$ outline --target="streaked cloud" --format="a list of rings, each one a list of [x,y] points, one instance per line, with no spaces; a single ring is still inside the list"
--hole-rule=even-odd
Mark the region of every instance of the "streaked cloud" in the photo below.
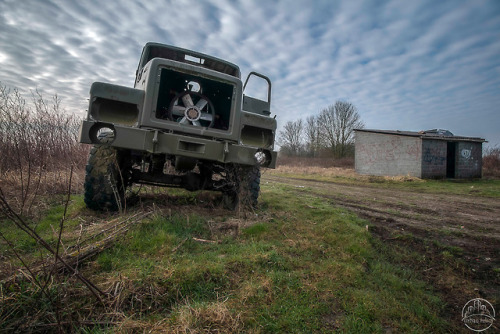
[[[59,94],[68,110],[83,114],[86,107],[88,92],[92,81],[106,81],[131,87],[142,46],[148,41],[162,42],[211,54],[240,65],[244,75],[252,70],[262,71],[273,79],[273,110],[280,124],[315,113],[339,99],[349,100],[357,107],[367,127],[385,129],[418,130],[433,128],[446,128],[459,135],[483,136],[493,144],[500,144],[500,10],[500,2],[491,0],[465,1],[454,0],[446,1],[243,1],[221,0],[199,1],[107,1],[5,0],[0,3],[0,82],[27,91],[37,88],[48,95]]]

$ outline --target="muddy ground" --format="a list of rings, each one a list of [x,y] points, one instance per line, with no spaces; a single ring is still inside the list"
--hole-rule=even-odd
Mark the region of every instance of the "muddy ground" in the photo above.
[[[500,225],[500,199],[473,196],[426,193],[411,190],[399,190],[367,184],[360,185],[291,178],[265,173],[261,182],[292,185],[298,194],[310,194],[328,199],[333,205],[345,208],[357,214],[368,221],[368,228],[373,235],[396,252],[412,253],[401,261],[401,257],[394,257],[403,266],[411,267],[424,281],[428,282],[445,303],[443,314],[454,326],[452,330],[465,331],[461,318],[462,308],[469,299],[480,297],[492,302],[497,312],[500,308]],[[500,326],[497,322],[490,330],[498,330]]]

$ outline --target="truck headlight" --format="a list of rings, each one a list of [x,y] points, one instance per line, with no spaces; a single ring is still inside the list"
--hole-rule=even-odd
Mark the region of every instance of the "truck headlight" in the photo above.
[[[267,150],[259,149],[255,154],[254,156],[257,164],[263,167],[268,167],[271,162],[272,158],[271,153]]]
[[[98,123],[91,127],[89,131],[89,136],[92,142],[96,144],[109,144],[113,142],[115,138],[116,134],[115,128],[112,124]]]

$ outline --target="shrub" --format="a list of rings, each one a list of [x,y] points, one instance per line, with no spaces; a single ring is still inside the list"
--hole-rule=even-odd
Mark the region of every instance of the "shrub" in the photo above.
[[[58,97],[54,96],[50,103],[46,101],[38,91],[32,92],[31,103],[27,102],[17,89],[12,90],[0,84],[0,151],[2,155],[0,162],[0,188],[5,198],[9,199],[11,205],[26,215],[35,203],[38,196],[64,192],[67,188],[70,167],[75,166],[77,170],[83,171],[88,148],[78,143],[78,134],[79,120],[76,116],[69,114],[62,108]],[[75,173],[75,181],[80,183],[82,178]]]
[[[488,177],[500,178],[500,147],[495,147],[491,148],[487,148],[484,153],[483,160],[483,176]]]

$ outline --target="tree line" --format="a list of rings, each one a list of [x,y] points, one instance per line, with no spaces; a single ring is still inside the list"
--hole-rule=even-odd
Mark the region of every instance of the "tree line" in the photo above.
[[[364,128],[364,124],[361,120],[359,113],[353,104],[345,101],[336,101],[335,103],[320,111],[319,114],[308,116],[305,120],[301,119],[294,121],[288,121],[279,133],[278,143],[280,144],[280,153],[289,156],[307,156],[311,157],[326,156],[331,156],[337,158],[349,157],[354,155],[354,129]]]

